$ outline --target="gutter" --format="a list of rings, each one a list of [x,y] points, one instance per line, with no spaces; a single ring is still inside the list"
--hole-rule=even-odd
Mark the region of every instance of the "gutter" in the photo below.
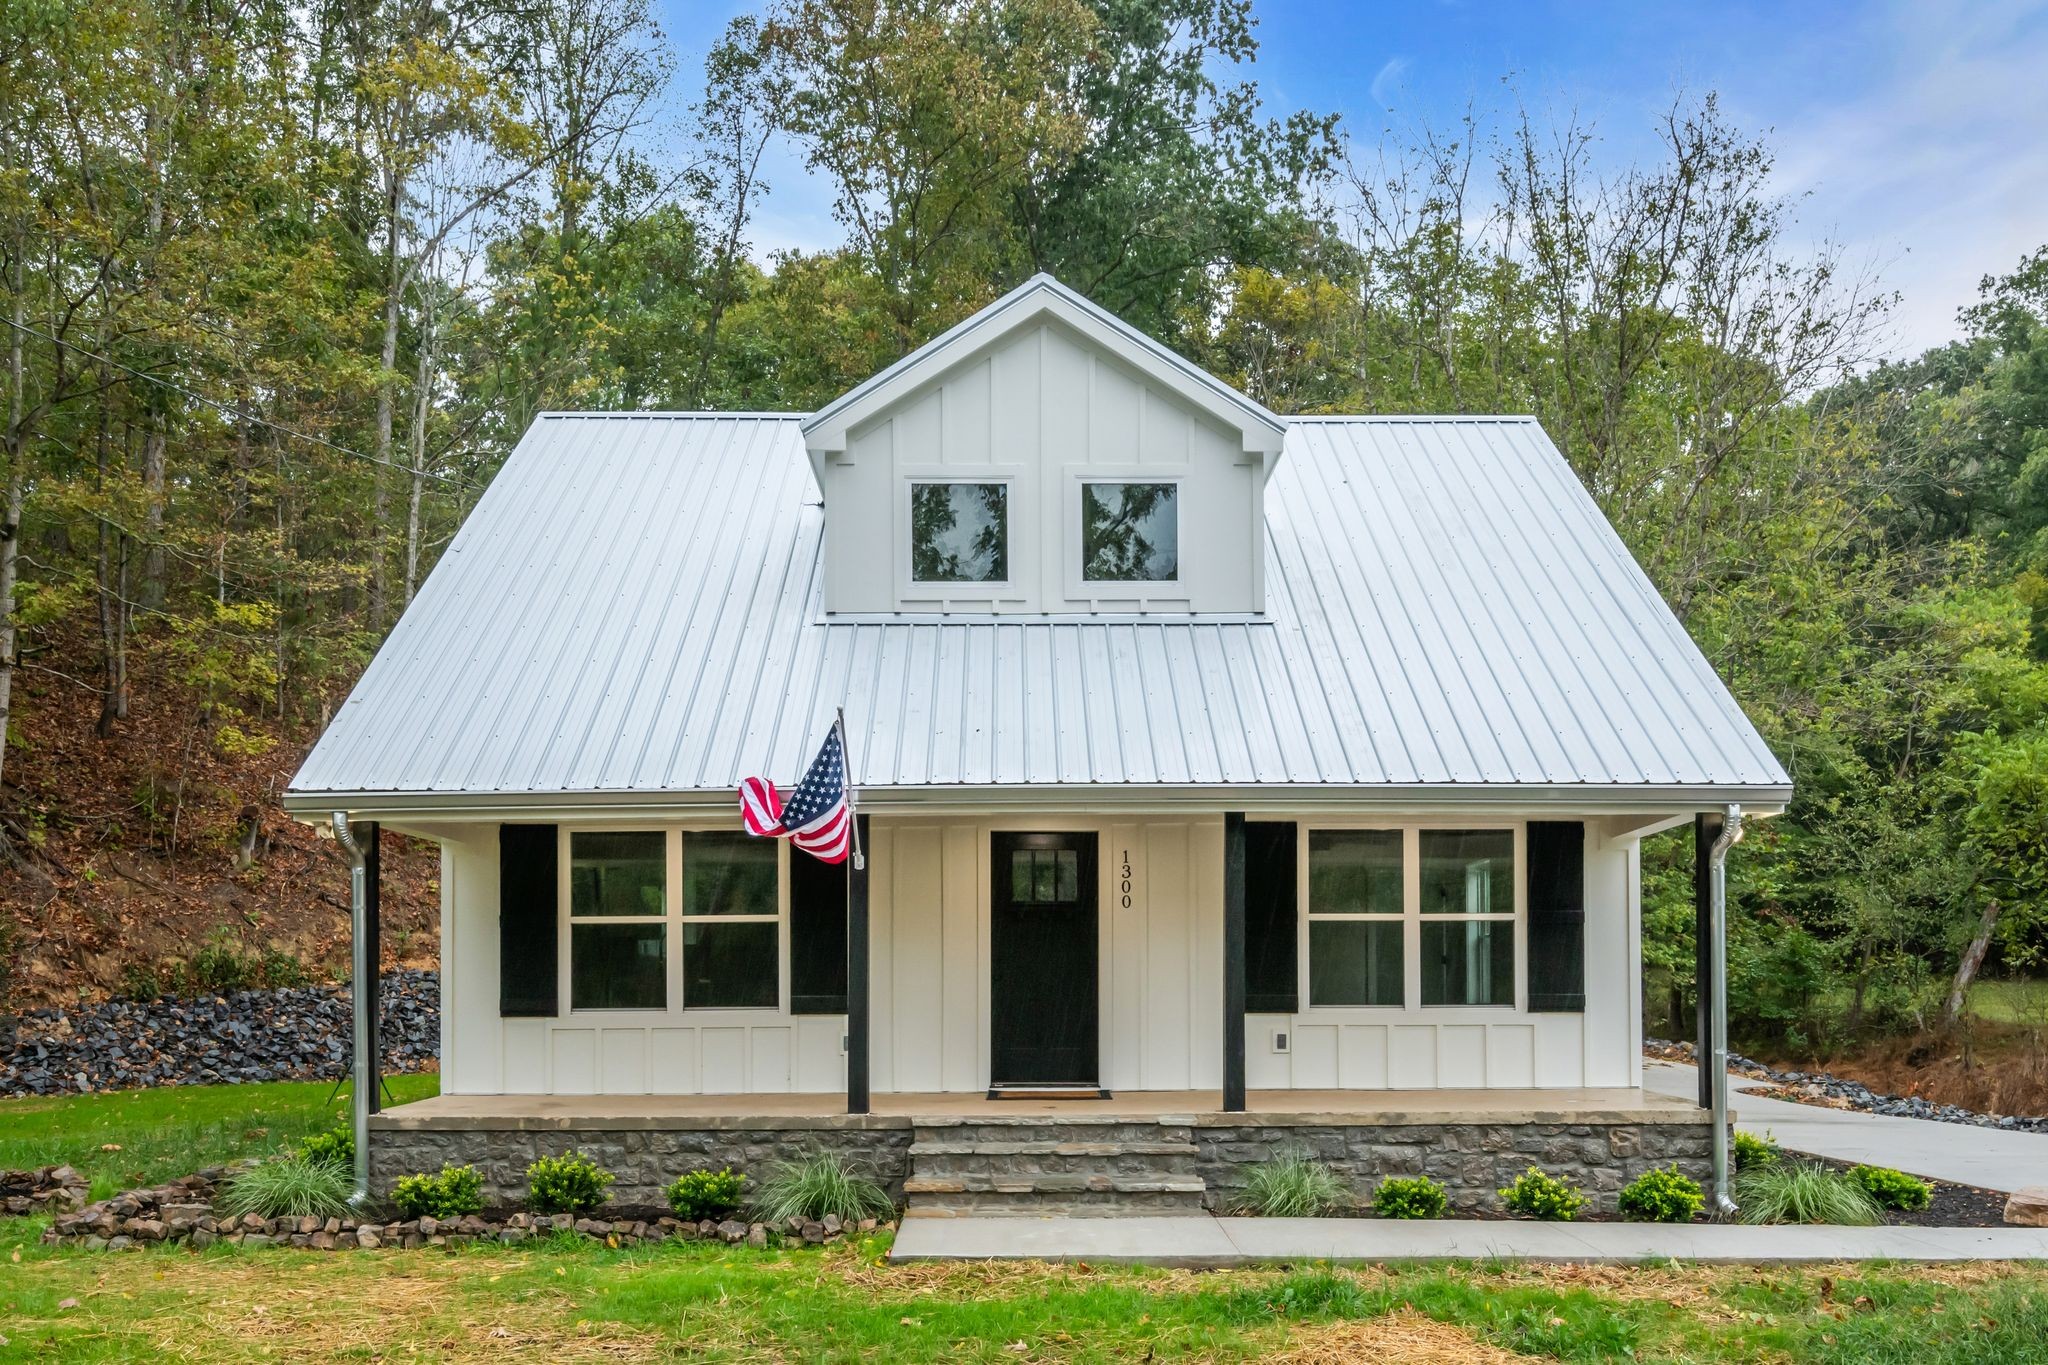
[[[371,1012],[375,988],[365,989],[365,982],[374,982],[376,965],[369,962],[368,907],[366,854],[354,838],[347,812],[335,809],[331,816],[334,836],[349,859],[351,869],[352,1035],[351,1129],[353,1137],[353,1189],[348,1202],[359,1209],[369,1201],[369,1142],[368,1123],[372,1090],[363,1080],[373,1074],[374,1064],[370,1056],[373,1027]]]
[[[1724,825],[1710,849],[1710,902],[1712,977],[1710,996],[1712,1162],[1715,1210],[1724,1219],[1738,1212],[1731,1190],[1730,1163],[1726,969],[1727,953],[1726,860],[1730,849],[1743,838],[1743,813],[1739,803],[1725,806]]]

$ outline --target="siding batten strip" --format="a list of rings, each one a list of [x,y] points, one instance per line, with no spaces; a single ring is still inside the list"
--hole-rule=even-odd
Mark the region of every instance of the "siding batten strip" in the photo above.
[[[846,1041],[847,1111],[850,1115],[870,1113],[870,1071],[869,866],[865,857],[850,864],[847,876],[847,1037]],[[867,816],[857,814],[859,847],[865,850],[871,848]]]

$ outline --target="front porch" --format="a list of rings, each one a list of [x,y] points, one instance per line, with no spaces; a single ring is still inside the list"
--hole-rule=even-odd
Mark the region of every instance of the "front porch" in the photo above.
[[[758,1180],[776,1162],[832,1150],[882,1180],[915,1217],[978,1214],[1194,1214],[1229,1211],[1252,1166],[1288,1150],[1305,1150],[1338,1171],[1362,1204],[1388,1175],[1426,1175],[1445,1185],[1455,1208],[1490,1206],[1496,1191],[1532,1164],[1579,1181],[1597,1209],[1611,1210],[1615,1192],[1645,1169],[1674,1162],[1696,1177],[1706,1174],[1711,1116],[1701,1109],[1634,1088],[1554,1089],[1248,1092],[1243,1111],[1228,1110],[1220,1090],[1133,1091],[1099,1099],[1032,1100],[943,1093],[877,1093],[866,1113],[849,1114],[832,1095],[666,1095],[658,1096],[446,1095],[393,1108],[371,1119],[372,1186],[385,1187],[406,1173],[467,1161],[483,1171],[489,1198],[509,1205],[523,1196],[526,1165],[538,1157],[580,1148],[617,1177],[613,1198],[622,1205],[658,1205],[666,1184],[690,1169],[730,1167]]]

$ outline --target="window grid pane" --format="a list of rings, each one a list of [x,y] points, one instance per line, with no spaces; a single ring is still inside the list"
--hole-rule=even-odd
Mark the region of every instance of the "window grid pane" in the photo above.
[[[1311,830],[1309,850],[1309,914],[1314,915],[1343,914],[1368,914],[1396,916],[1403,914],[1403,833],[1399,830]]]
[[[666,923],[661,920],[619,923],[578,923],[571,927],[571,1009],[665,1009],[667,1004]]]
[[[694,832],[683,835],[682,870],[682,913],[685,918],[744,916],[774,917],[778,912],[778,842],[742,833]]]
[[[1514,914],[1513,833],[1507,830],[1460,831],[1428,830],[1420,833],[1421,913],[1425,915]]]
[[[666,913],[666,835],[659,831],[633,832],[575,832],[570,835],[570,881],[572,918],[609,917],[659,918]]]
[[[1007,485],[1000,483],[913,483],[911,487],[911,578],[918,582],[1002,582],[1008,579]]]
[[[1089,482],[1082,486],[1083,578],[1089,581],[1134,582],[1177,580],[1178,565],[1177,486],[1171,483]]]
[[[1424,921],[1421,930],[1423,1005],[1511,1006],[1514,1002],[1514,927],[1511,921],[1471,918]]]
[[[1401,1007],[1404,1003],[1405,924],[1398,920],[1343,919],[1310,921],[1310,1007]]]
[[[683,924],[684,1004],[686,1008],[773,1008],[778,1004],[777,947],[778,926],[774,923],[697,920]]]

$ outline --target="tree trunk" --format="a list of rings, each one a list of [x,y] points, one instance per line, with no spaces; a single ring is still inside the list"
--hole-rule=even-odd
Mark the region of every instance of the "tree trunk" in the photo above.
[[[420,334],[418,338],[414,401],[411,428],[411,452],[407,515],[404,605],[410,605],[417,589],[421,544],[423,491],[427,461],[427,427],[430,410],[432,370],[436,340],[434,312],[431,302],[423,302],[420,314]]]
[[[11,716],[11,686],[17,655],[16,591],[18,580],[19,534],[26,488],[25,467],[26,462],[23,333],[25,321],[25,241],[17,222],[11,283],[11,315],[13,323],[9,333],[8,410],[3,442],[7,464],[4,508],[0,508],[0,790],[4,790],[4,769]],[[4,828],[0,826],[0,852],[8,847]]]
[[[2002,904],[1994,898],[1987,903],[1977,933],[1966,949],[1960,962],[1944,1009],[1944,1025],[1952,1029],[1960,1020],[1968,989],[1981,966],[2002,910]]]
[[[388,583],[385,549],[390,517],[388,472],[391,461],[396,378],[395,371],[400,322],[403,275],[399,252],[399,213],[402,202],[402,182],[395,169],[387,171],[385,255],[385,292],[376,417],[375,465],[373,469],[370,606],[373,630],[381,632],[386,622]]]

